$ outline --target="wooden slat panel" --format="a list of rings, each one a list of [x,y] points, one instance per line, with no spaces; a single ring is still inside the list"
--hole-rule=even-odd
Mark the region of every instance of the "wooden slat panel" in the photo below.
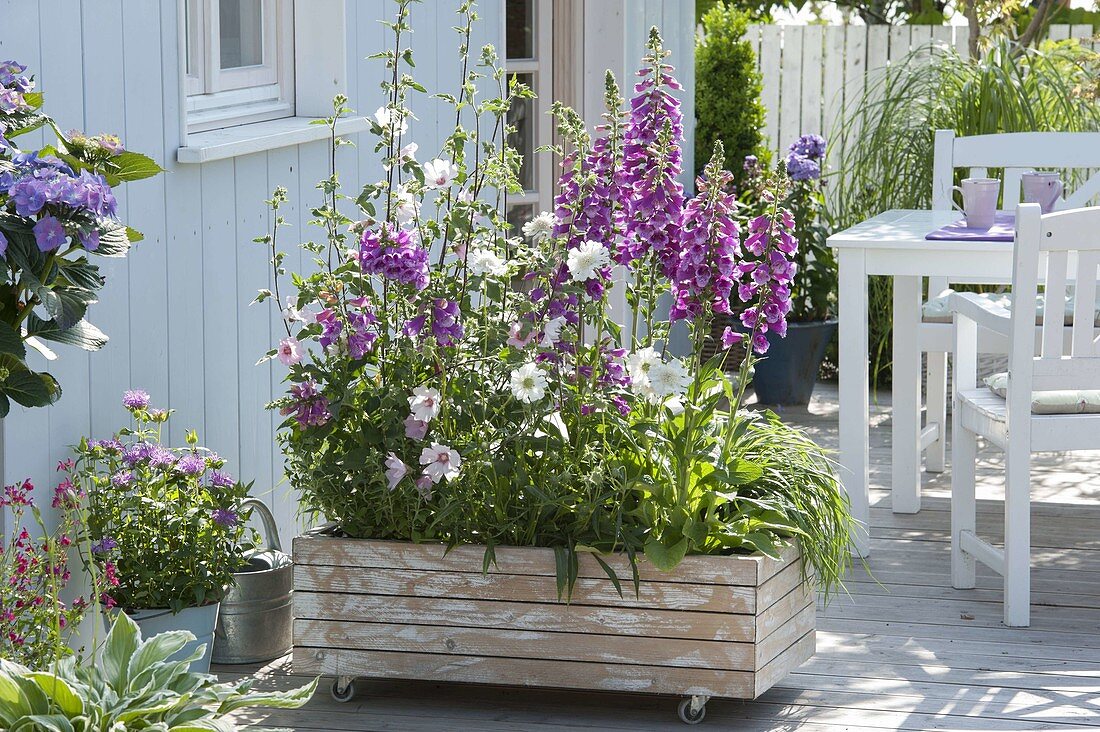
[[[762,81],[761,99],[765,109],[764,138],[769,149],[776,152],[779,148],[779,132],[781,119],[780,104],[780,82],[782,55],[782,30],[780,26],[769,24],[761,28],[760,55],[760,69]]]
[[[758,636],[755,616],[651,609],[609,608],[533,603],[360,595],[346,595],[327,593],[295,592],[295,617],[303,619],[327,619],[353,622],[367,618],[379,622],[567,632],[744,642],[751,642]],[[778,627],[781,622],[778,609],[773,609],[761,625],[766,628]],[[795,608],[787,608],[788,615],[793,614]]]
[[[780,89],[780,104],[779,129],[776,149],[781,153],[799,137],[802,120],[801,91],[803,76],[802,60],[803,54],[802,40],[807,26],[783,26],[783,38]]]
[[[824,35],[824,27],[819,25],[808,25],[803,28],[802,67],[801,121],[799,134],[822,134],[823,66],[822,59]]]
[[[418,597],[446,597],[458,599],[490,599],[521,602],[566,603],[557,596],[555,582],[545,576],[525,575],[485,574],[478,572],[440,572],[419,570],[359,569],[304,565],[295,568],[295,590]],[[738,613],[754,613],[756,606],[756,591],[749,587],[642,581],[636,597],[632,583],[624,580],[621,598],[609,578],[578,579],[568,604],[619,607],[659,607],[664,609]],[[787,576],[790,569],[798,573],[798,567],[792,564],[781,576],[769,581],[769,585],[778,589],[777,581]]]
[[[321,620],[297,620],[294,629],[295,645],[308,648],[334,648],[512,658],[518,659],[537,658],[608,663],[751,671],[757,656],[751,643],[649,638],[640,636],[595,636],[591,634],[378,623],[363,623]],[[799,624],[804,625],[806,620],[800,613]]]
[[[754,698],[765,692],[785,677],[793,670],[812,657],[815,649],[816,640],[814,631],[810,631],[803,636],[771,661],[755,674],[754,680],[755,684]]]
[[[353,675],[378,678],[394,678],[502,684],[556,688],[588,689],[642,693],[700,695],[735,698],[753,698],[755,691],[752,674],[746,672],[571,662],[540,659],[515,660],[472,657],[460,658],[446,655],[394,653],[370,651],[322,650],[296,648],[293,655],[294,673]]]
[[[790,619],[804,608],[814,603],[815,599],[814,594],[803,585],[799,585],[780,600],[755,616],[756,633],[755,638],[759,640],[765,638],[774,632]]]
[[[761,612],[783,598],[803,580],[803,571],[799,563],[791,562],[783,570],[763,583],[757,588],[755,605]]]
[[[444,545],[335,538],[315,535],[294,538],[294,557],[299,564],[481,572],[485,549],[475,546],[457,546],[444,556]],[[673,572],[661,572],[640,557],[638,568],[641,580],[748,586],[754,586],[783,567],[781,562],[760,566],[770,561],[759,555],[747,556],[687,556]],[[487,571],[494,574],[520,574],[552,576],[556,573],[553,549],[531,547],[499,547],[495,549],[496,564],[491,564]],[[579,564],[579,577],[606,578],[606,573],[595,559],[581,554]],[[617,555],[603,557],[622,579],[631,577],[630,567],[625,558]],[[783,557],[794,556],[789,550]]]
[[[755,651],[756,657],[755,668],[760,669],[775,658],[797,640],[807,633],[815,630],[817,608],[813,605],[808,605],[773,632],[755,645]]]

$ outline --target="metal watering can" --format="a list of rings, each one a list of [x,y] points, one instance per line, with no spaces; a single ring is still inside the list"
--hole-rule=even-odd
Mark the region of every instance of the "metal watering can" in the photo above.
[[[261,500],[250,498],[242,502],[242,508],[251,506],[262,522],[267,547],[255,551],[249,555],[247,567],[234,575],[235,583],[222,601],[216,628],[212,661],[217,664],[242,664],[273,660],[287,653],[292,645],[292,592],[293,564],[290,556],[282,552],[277,527],[272,513]]]

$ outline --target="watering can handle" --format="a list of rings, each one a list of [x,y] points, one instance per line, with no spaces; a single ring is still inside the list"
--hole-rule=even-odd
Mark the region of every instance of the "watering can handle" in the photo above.
[[[244,508],[251,506],[259,513],[259,517],[263,526],[264,535],[267,542],[267,548],[276,551],[281,551],[281,544],[275,519],[270,510],[263,501],[255,498],[248,498],[241,502],[241,507]]]

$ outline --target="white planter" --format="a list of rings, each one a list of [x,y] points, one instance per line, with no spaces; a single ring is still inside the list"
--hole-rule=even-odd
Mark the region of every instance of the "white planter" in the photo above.
[[[135,621],[141,630],[143,638],[148,638],[166,631],[179,630],[190,631],[197,639],[186,645],[177,657],[184,657],[191,654],[200,645],[205,644],[205,654],[190,665],[191,672],[209,673],[214,640],[214,632],[217,621],[220,603],[213,603],[204,606],[185,608],[181,612],[174,614],[168,609],[127,610],[127,614]]]

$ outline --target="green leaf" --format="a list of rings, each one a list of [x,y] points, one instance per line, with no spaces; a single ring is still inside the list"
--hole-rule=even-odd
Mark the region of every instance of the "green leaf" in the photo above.
[[[168,631],[159,634],[143,642],[134,654],[129,660],[127,672],[129,678],[134,679],[149,668],[165,660],[182,649],[194,637],[184,631]]]
[[[84,712],[84,702],[76,691],[71,687],[67,681],[51,673],[45,672],[32,672],[28,676],[37,683],[40,688],[47,694],[55,705],[68,717],[78,716]]]
[[[111,169],[106,176],[113,187],[120,182],[133,181],[151,177],[163,172],[163,168],[146,155],[132,151],[125,151],[110,159]]]
[[[258,707],[293,709],[300,708],[308,702],[315,692],[319,678],[315,678],[311,683],[288,691],[252,692],[228,699],[221,704],[218,709],[218,714],[227,714],[238,709],[251,706]]]
[[[763,467],[756,463],[748,460],[740,459],[734,459],[725,465],[725,473],[729,485],[737,486],[751,483],[759,479],[763,476]]]
[[[0,419],[6,417],[10,411],[10,401],[6,394],[0,392]]]
[[[105,279],[100,273],[99,267],[89,262],[87,258],[82,256],[74,260],[62,259],[58,260],[61,276],[72,285],[88,290],[99,290],[105,283]]]
[[[36,372],[29,370],[19,370],[11,373],[0,385],[0,390],[14,401],[26,407],[43,407],[53,403],[59,398],[61,393],[56,381],[49,374]]]
[[[644,553],[651,563],[661,571],[671,571],[682,561],[688,549],[689,540],[686,536],[671,546],[668,546],[652,536],[644,545]]]
[[[14,327],[5,322],[0,322],[0,353],[13,355],[22,361],[26,359],[26,348],[21,337]]]
[[[129,251],[131,242],[127,234],[127,228],[120,223],[109,220],[101,226],[99,244],[94,253],[101,256],[112,257],[124,257]]]
[[[120,696],[127,686],[129,664],[138,647],[140,632],[136,623],[123,612],[118,611],[106,639],[100,662],[106,681]]]
[[[85,320],[80,320],[68,329],[61,329],[55,321],[44,321],[33,313],[27,318],[27,330],[28,334],[44,339],[76,346],[88,351],[100,350],[108,341],[108,337],[95,326]]]
[[[14,732],[20,732],[24,730],[28,732],[74,732],[74,728],[69,720],[64,716],[56,714],[37,714],[27,716],[21,719],[19,726],[13,728]]]

